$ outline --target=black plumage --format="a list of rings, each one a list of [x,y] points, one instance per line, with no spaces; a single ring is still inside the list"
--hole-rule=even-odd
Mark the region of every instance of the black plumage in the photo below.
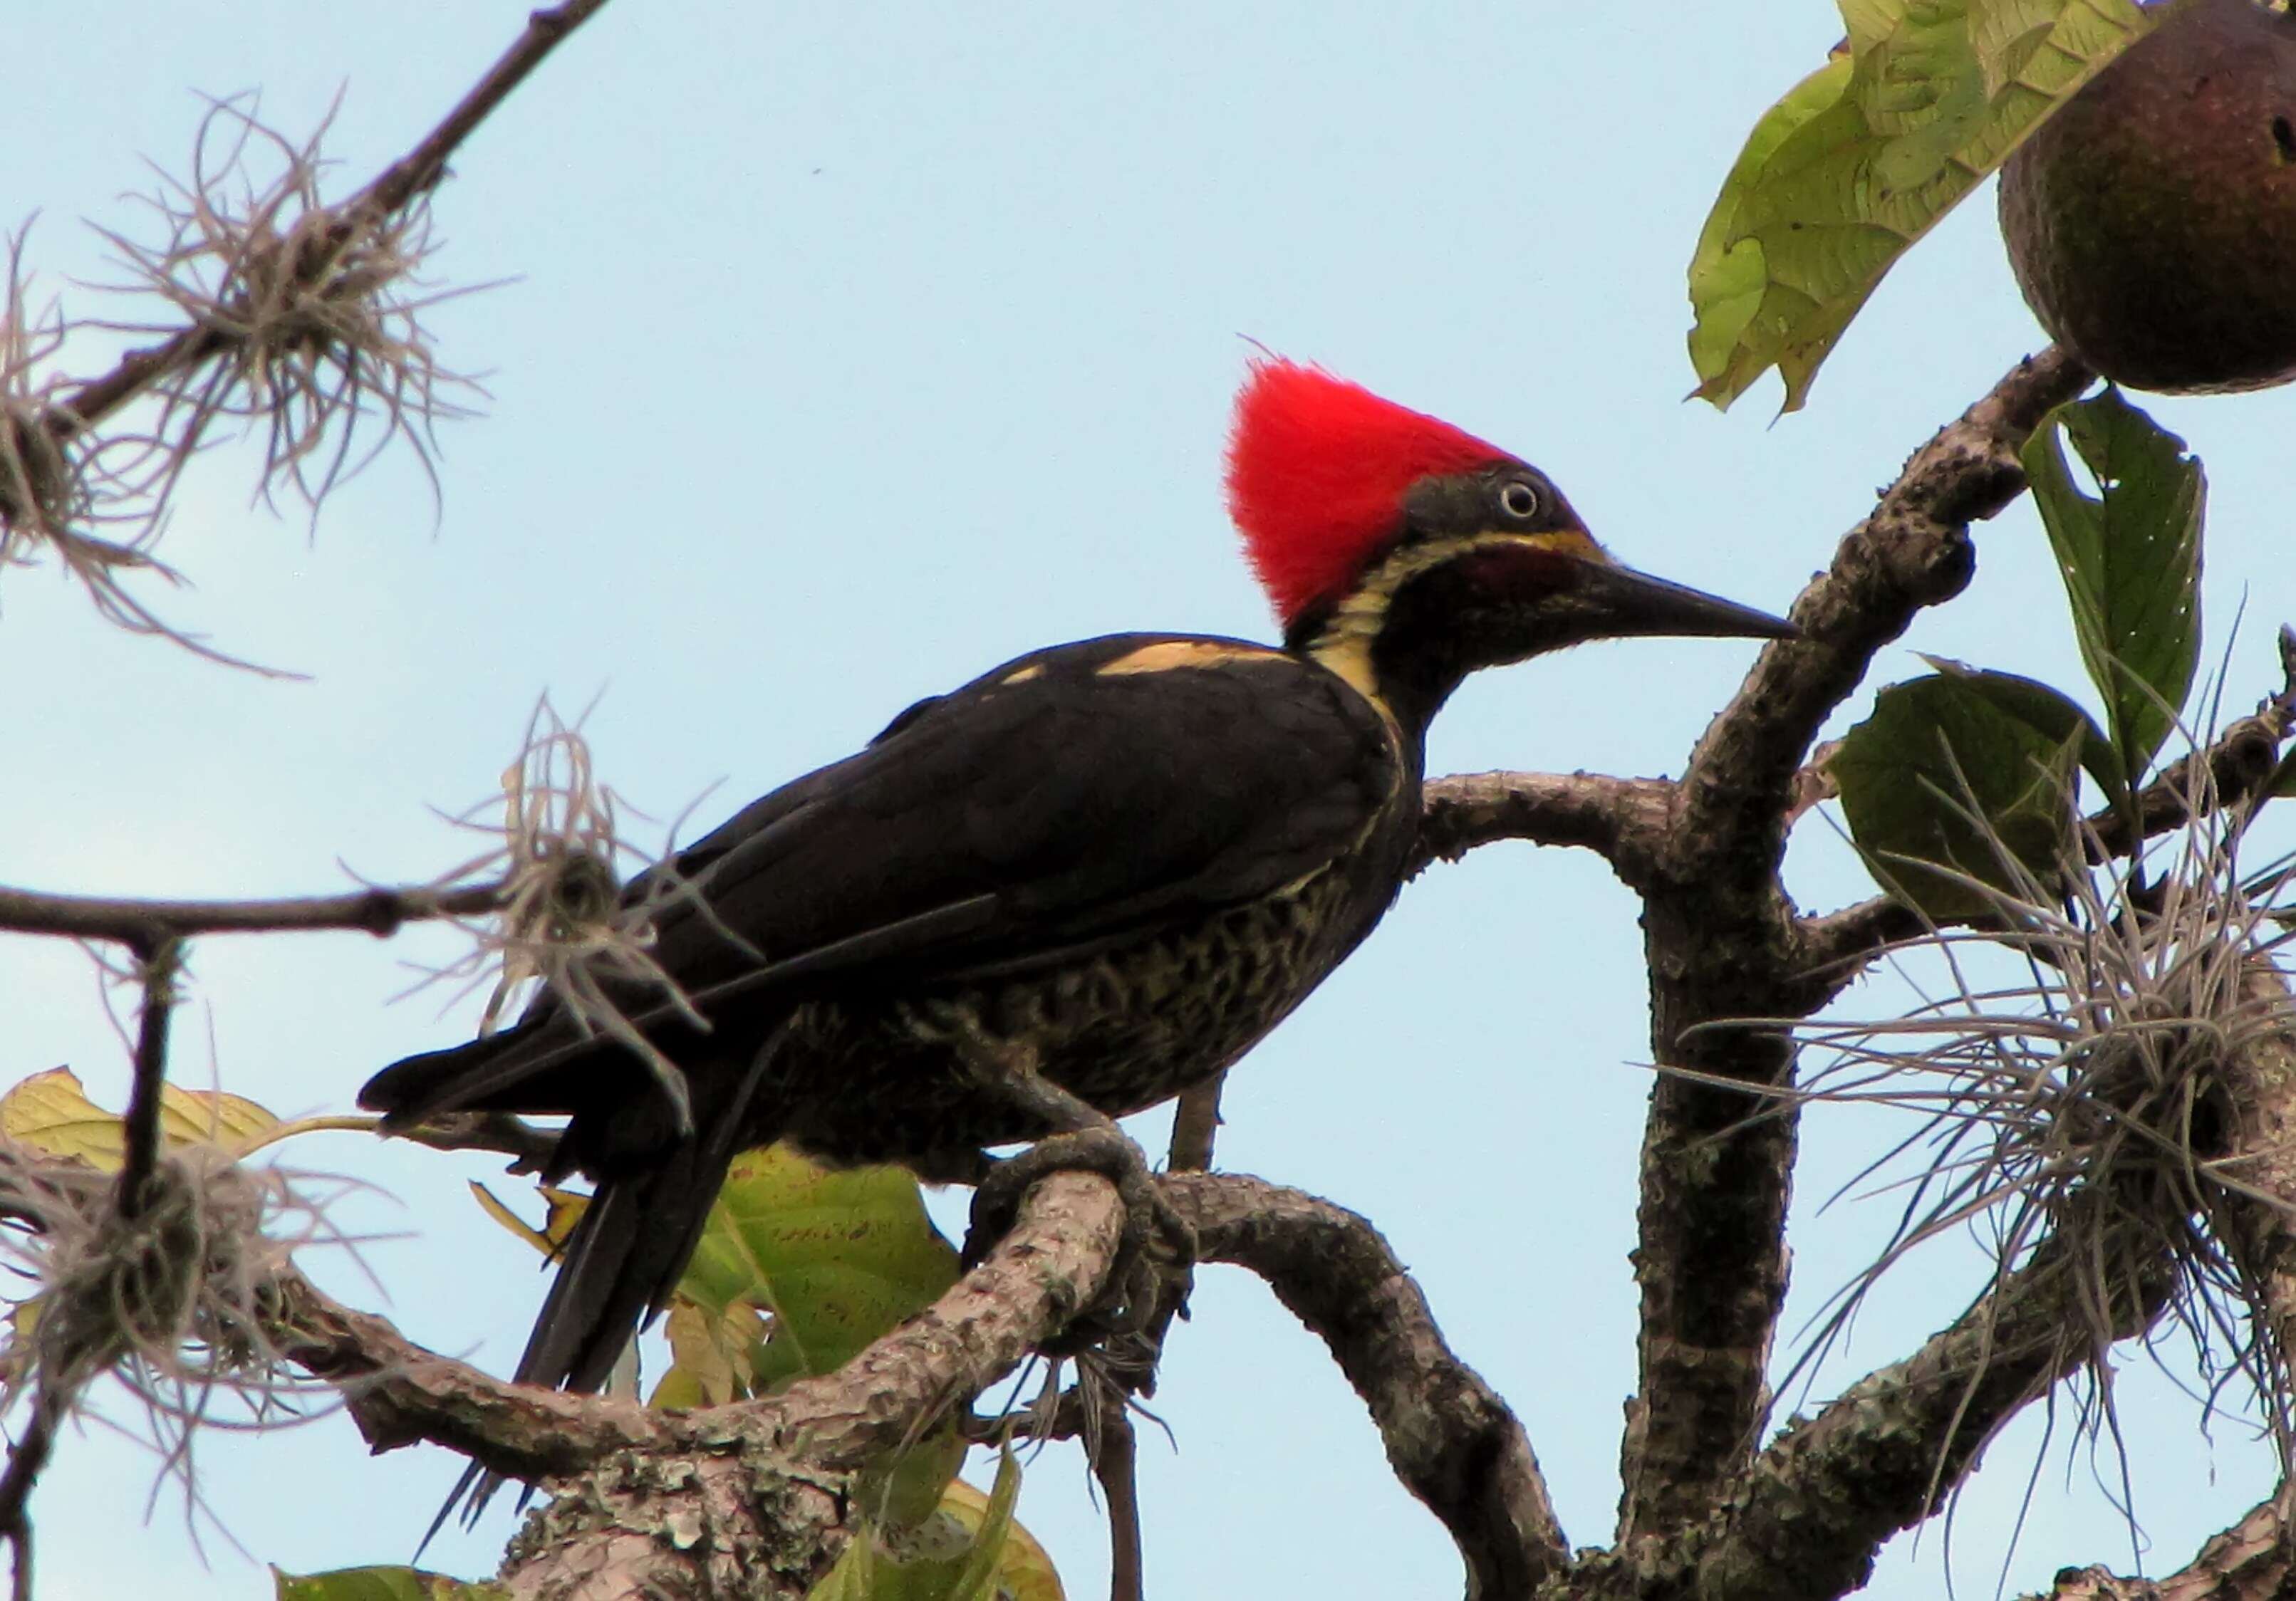
[[[685,1074],[696,1136],[680,1139],[670,1105],[619,1045],[585,1032],[546,994],[513,1029],[388,1067],[362,1091],[361,1103],[406,1123],[458,1109],[570,1115],[557,1164],[599,1181],[517,1375],[521,1381],[594,1389],[642,1316],[667,1298],[733,1155],[782,1138],[832,1164],[905,1160],[931,1170],[984,1146],[1032,1139],[1046,1131],[972,1072],[963,1054],[970,1040],[1026,1044],[1044,1075],[1112,1116],[1155,1104],[1226,1066],[1282,1018],[1372,927],[1395,894],[1418,815],[1419,744],[1331,671],[1291,653],[1234,641],[1132,633],[1041,650],[906,713],[865,749],[755,802],[674,859],[693,894],[663,902],[652,955],[713,1022],[706,1034],[640,992],[619,998]]]

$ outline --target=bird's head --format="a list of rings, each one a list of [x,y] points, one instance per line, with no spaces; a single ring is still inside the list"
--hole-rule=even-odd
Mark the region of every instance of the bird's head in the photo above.
[[[1622,567],[1592,538],[1566,499],[1546,476],[1517,457],[1437,419],[1409,410],[1314,367],[1272,356],[1255,361],[1238,399],[1226,473],[1229,502],[1252,566],[1283,623],[1287,647],[1319,660],[1410,721],[1422,725],[1465,674],[1595,639],[1655,634],[1792,637],[1796,630],[1783,619]]]

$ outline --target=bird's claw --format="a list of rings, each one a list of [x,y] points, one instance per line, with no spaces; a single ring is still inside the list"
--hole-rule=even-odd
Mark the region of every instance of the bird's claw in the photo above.
[[[1068,1338],[1089,1332],[1091,1344],[1110,1334],[1136,1334],[1144,1329],[1168,1282],[1185,1276],[1196,1261],[1197,1243],[1194,1229],[1167,1201],[1139,1147],[1113,1124],[1049,1136],[1019,1155],[996,1164],[977,1188],[962,1260],[967,1269],[979,1264],[1017,1219],[1021,1201],[1034,1183],[1058,1172],[1090,1172],[1109,1178],[1125,1207],[1123,1232],[1102,1299],[1070,1322]]]

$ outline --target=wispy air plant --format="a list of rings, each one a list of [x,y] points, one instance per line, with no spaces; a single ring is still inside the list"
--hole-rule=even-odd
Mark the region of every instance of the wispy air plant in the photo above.
[[[469,414],[451,396],[477,388],[472,380],[442,370],[420,314],[463,290],[437,290],[420,275],[435,246],[425,201],[394,213],[357,205],[332,209],[321,200],[320,179],[332,164],[318,153],[336,107],[300,146],[258,120],[252,95],[213,102],[197,133],[187,179],[159,171],[159,192],[141,200],[160,222],[157,245],[100,227],[128,276],[105,290],[156,296],[173,314],[166,322],[92,322],[89,325],[135,336],[168,335],[186,323],[209,334],[204,361],[166,374],[152,387],[160,413],[142,436],[109,443],[127,462],[112,481],[146,504],[161,498],[218,421],[263,425],[266,449],[259,492],[268,505],[286,484],[315,511],[327,493],[398,437],[410,445],[436,488],[434,423]],[[373,420],[381,429],[363,453],[354,454],[362,422]]]
[[[30,565],[41,550],[53,550],[102,603],[110,590],[103,578],[116,566],[144,564],[140,555],[107,541],[90,539],[73,531],[91,512],[91,494],[76,460],[50,423],[59,396],[70,381],[48,365],[67,341],[69,329],[59,300],[35,306],[22,262],[29,227],[8,237],[4,302],[0,302],[0,567]]]
[[[498,1027],[514,996],[532,980],[586,1033],[610,1034],[643,1060],[683,1120],[690,1115],[684,1075],[647,1038],[637,1019],[669,1012],[704,1030],[708,1023],[652,954],[657,915],[670,903],[684,900],[709,913],[678,869],[674,845],[651,859],[622,837],[619,818],[636,813],[598,779],[579,722],[565,723],[545,697],[530,719],[519,756],[503,774],[501,796],[450,820],[458,827],[490,837],[492,847],[440,878],[443,885],[496,876],[503,885],[501,907],[491,915],[455,919],[472,939],[472,950],[422,981],[461,980],[455,998],[494,978],[481,1030]],[[625,887],[619,870],[627,863],[646,869]],[[754,950],[720,924],[724,938],[754,958]]]
[[[2183,783],[2185,824],[2132,861],[2114,861],[2063,796],[2070,828],[2054,872],[2033,872],[1971,806],[1959,811],[1994,854],[1981,873],[1923,865],[1983,903],[1968,927],[1936,927],[1892,949],[1901,967],[1919,957],[1945,972],[1946,991],[1899,1017],[1767,1024],[1790,1030],[1819,1066],[1783,1100],[1884,1105],[1921,1114],[1921,1125],[1843,1188],[1901,1197],[1898,1219],[1882,1252],[1825,1308],[1781,1390],[1810,1374],[1883,1275],[1938,1236],[1966,1229],[1986,1246],[1996,1270],[1982,1316],[1998,1318],[2017,1274],[2027,1289],[2045,1278],[2062,1304],[2052,1350],[2033,1364],[2032,1395],[2079,1375],[2076,1423],[2092,1434],[2114,1426],[2109,1348],[2140,1333],[2151,1346],[2177,1330],[2191,1337],[2211,1409],[2236,1380],[2267,1420],[2284,1457],[2296,1456],[2296,1394],[2270,1319],[2261,1315],[2255,1265],[2238,1249],[2240,1208],[2289,1206],[2243,1179],[2225,1084],[2226,1066],[2286,1036],[2296,1011],[2270,960],[2290,936],[2281,921],[2296,868],[2286,859],[2249,874],[2238,860],[2250,805],[2222,806],[2205,759],[2169,770]],[[1976,976],[1980,959],[2005,952],[2021,976],[1997,984]]]
[[[329,1206],[349,1180],[242,1164],[239,1151],[214,1142],[179,1146],[162,1155],[132,1218],[116,1205],[116,1175],[88,1164],[0,1140],[0,1261],[22,1281],[0,1342],[0,1411],[31,1404],[37,1426],[53,1433],[65,1416],[86,1409],[88,1385],[106,1374],[119,1380],[140,1406],[163,1464],[153,1491],[171,1477],[182,1485],[188,1514],[200,1507],[193,1447],[201,1426],[275,1426],[332,1411],[340,1398],[293,1366],[266,1331],[268,1288],[295,1251],[316,1244],[353,1246],[329,1219]]]
[[[260,432],[266,447],[256,494],[270,509],[287,486],[316,515],[325,495],[398,439],[409,445],[437,491],[435,423],[469,413],[459,397],[483,394],[473,380],[441,367],[422,314],[464,290],[439,288],[422,275],[435,243],[423,196],[392,209],[359,194],[332,207],[323,201],[321,143],[333,112],[299,145],[258,120],[252,95],[212,102],[195,138],[187,177],[160,171],[157,191],[140,200],[156,220],[150,241],[100,226],[124,275],[84,290],[156,305],[149,315],[72,317],[53,303],[30,314],[18,237],[12,242],[5,323],[0,326],[0,403],[7,426],[0,448],[0,559],[21,565],[51,550],[111,621],[232,661],[165,623],[128,584],[138,571],[177,578],[152,555],[189,462],[225,430]],[[55,370],[85,330],[151,339],[100,378],[76,382]]]

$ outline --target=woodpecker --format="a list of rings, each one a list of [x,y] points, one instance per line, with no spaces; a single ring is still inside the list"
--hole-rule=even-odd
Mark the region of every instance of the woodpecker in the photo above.
[[[1314,367],[1270,355],[1253,363],[1235,407],[1226,486],[1248,558],[1283,625],[1281,646],[1185,633],[1122,633],[1039,649],[901,714],[862,751],[759,798],[674,859],[690,893],[660,901],[652,953],[703,1019],[633,992],[627,1009],[684,1078],[684,1107],[627,1048],[580,1025],[547,993],[507,1031],[397,1063],[365,1085],[360,1101],[398,1127],[462,1109],[568,1117],[554,1166],[595,1183],[515,1375],[522,1382],[592,1392],[676,1284],[734,1155],[781,1139],[832,1164],[900,1162],[928,1174],[959,1171],[985,1147],[1036,1139],[1095,1115],[1122,1116],[1168,1099],[1237,1060],[1366,936],[1398,894],[1418,829],[1427,725],[1465,674],[1599,638],[1652,634],[1791,637],[1785,621],[1618,565],[1546,476],[1515,455]]]

